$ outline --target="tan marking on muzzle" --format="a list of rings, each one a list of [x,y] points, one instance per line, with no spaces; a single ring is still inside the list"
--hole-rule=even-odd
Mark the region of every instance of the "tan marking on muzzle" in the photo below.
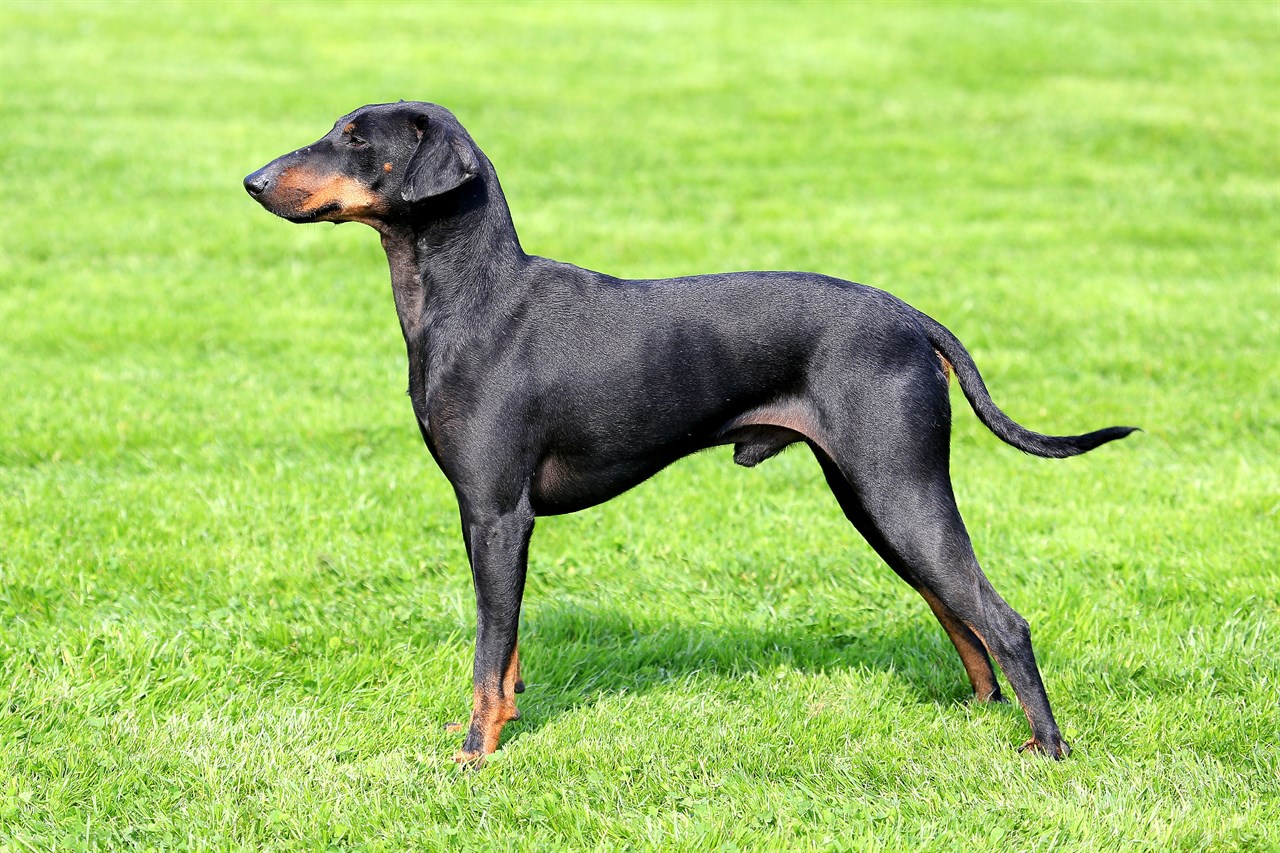
[[[327,206],[338,205],[338,209],[323,215],[322,219],[332,221],[361,221],[386,213],[386,203],[384,199],[356,180],[342,175],[322,176],[295,168],[285,171],[276,183],[279,190],[298,200],[295,212],[300,215],[306,215],[318,211]]]

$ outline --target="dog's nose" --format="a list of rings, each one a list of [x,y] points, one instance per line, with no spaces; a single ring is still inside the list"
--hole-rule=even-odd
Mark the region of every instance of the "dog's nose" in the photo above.
[[[243,183],[246,190],[251,196],[258,197],[266,190],[271,180],[264,173],[265,170],[260,170],[251,174],[245,178]]]

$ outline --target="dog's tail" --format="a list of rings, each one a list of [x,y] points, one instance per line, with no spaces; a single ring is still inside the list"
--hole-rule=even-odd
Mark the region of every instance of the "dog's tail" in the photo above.
[[[1063,458],[1082,454],[1108,442],[1126,437],[1139,428],[1115,426],[1075,436],[1053,436],[1041,434],[1028,429],[1015,422],[994,403],[971,356],[960,341],[945,327],[923,313],[918,314],[928,339],[935,349],[950,363],[956,374],[961,388],[981,422],[1003,441],[1027,453],[1048,458]]]

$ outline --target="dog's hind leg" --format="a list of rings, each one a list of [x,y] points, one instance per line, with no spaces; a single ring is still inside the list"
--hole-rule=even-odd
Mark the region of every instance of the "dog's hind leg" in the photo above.
[[[1005,702],[987,651],[977,635],[911,574],[910,568],[899,561],[894,553],[879,537],[877,529],[867,516],[855,493],[834,462],[815,446],[814,451],[820,463],[830,487],[845,515],[893,570],[923,597],[948,635],[960,657],[973,689],[973,702]]]
[[[888,564],[926,599],[955,644],[979,698],[999,698],[999,688],[986,653],[996,658],[1027,714],[1033,736],[1022,748],[1035,749],[1060,759],[1070,753],[1052,713],[1033,652],[1027,622],[1000,597],[981,570],[954,499],[949,474],[949,404],[940,371],[900,377],[900,381],[876,384],[883,391],[874,406],[847,404],[846,411],[827,411],[824,422],[841,425],[843,436],[826,432],[812,443],[832,488],[849,518]]]

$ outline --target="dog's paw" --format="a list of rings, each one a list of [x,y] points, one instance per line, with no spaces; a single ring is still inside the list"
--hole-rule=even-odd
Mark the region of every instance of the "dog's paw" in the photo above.
[[[461,769],[465,771],[472,771],[479,770],[484,764],[486,756],[483,752],[474,752],[463,749],[454,755],[454,762],[460,765]]]
[[[979,705],[982,704],[1009,704],[1009,701],[1001,692],[998,687],[996,690],[986,694],[982,694],[975,692],[969,700],[971,704]]]
[[[1022,752],[1033,752],[1050,757],[1056,760],[1063,760],[1071,754],[1071,748],[1064,740],[1058,739],[1051,743],[1043,743],[1038,739],[1034,737],[1025,742],[1017,751]]]

